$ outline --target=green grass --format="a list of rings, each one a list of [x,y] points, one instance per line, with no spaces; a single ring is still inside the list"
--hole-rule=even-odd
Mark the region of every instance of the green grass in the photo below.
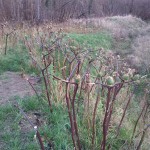
[[[48,124],[42,127],[41,130],[42,135],[44,135],[48,138],[51,143],[53,143],[53,148],[57,150],[68,150],[73,149],[72,141],[71,136],[70,125],[68,115],[66,108],[60,105],[56,105],[54,106],[53,107],[53,113],[51,113],[49,112],[49,108],[46,110],[45,108],[45,113],[47,117],[47,120]]]
[[[91,33],[83,34],[69,33],[68,36],[72,39],[73,39],[79,43],[79,44],[83,46],[84,45],[86,45],[86,47],[95,48],[93,49],[100,48],[111,49],[113,41],[112,37],[109,33],[105,32],[99,32],[97,33]]]
[[[48,147],[48,143],[51,143],[54,148],[54,149],[59,150],[69,150],[73,149],[71,137],[71,134],[69,124],[68,114],[65,107],[58,105],[53,106],[53,113],[51,113],[48,105],[46,101],[41,103],[42,100],[39,101],[36,97],[30,97],[23,99],[19,99],[17,100],[19,104],[27,115],[32,113],[35,112],[42,114],[42,120],[44,121],[42,125],[39,129],[41,135],[44,140],[45,138],[44,143],[45,147]],[[11,104],[9,104],[5,106],[0,106],[0,140],[2,143],[2,149],[5,150],[39,150],[39,146],[37,142],[33,139],[34,135],[34,131],[32,128],[29,132],[25,133],[22,133],[21,129],[19,124],[22,119],[23,115],[19,112],[17,108],[16,108]]]
[[[39,150],[39,146],[37,144],[33,139],[33,137],[34,133],[32,132],[28,134],[22,134],[21,131],[19,124],[22,118],[22,114],[11,104],[6,104],[8,105],[0,106],[0,138],[1,144],[0,148],[4,150],[27,150],[25,149],[32,150]]]
[[[37,72],[35,68],[32,67],[32,65],[30,65],[28,52],[26,48],[21,44],[19,46],[12,48],[8,48],[7,55],[0,55],[0,74],[1,74],[6,71],[15,71],[15,72],[24,70],[24,71],[28,73]]]

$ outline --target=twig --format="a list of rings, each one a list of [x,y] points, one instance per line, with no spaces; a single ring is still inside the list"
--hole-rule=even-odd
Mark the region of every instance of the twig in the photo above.
[[[117,130],[116,139],[119,134],[119,131],[121,126],[126,113],[128,107],[131,100],[133,96],[133,93],[132,93],[129,98],[125,108],[121,119]]]
[[[41,150],[45,150],[44,145],[41,138],[40,134],[37,128],[37,126],[36,126],[31,122],[29,118],[23,110],[19,105],[17,102],[17,104],[13,106],[17,107],[22,114],[27,120],[28,122],[36,132],[36,134],[38,138],[41,149]]]
[[[100,85],[98,85],[97,94],[97,96],[95,105],[93,114],[92,125],[92,149],[94,149],[95,135],[95,125],[96,113],[99,101],[100,101]]]
[[[31,87],[34,91],[38,99],[40,99],[40,98],[36,90],[29,80],[28,78],[26,79],[28,83],[29,83]]]
[[[141,117],[144,110],[146,106],[146,103],[145,103],[141,111],[141,112],[138,117],[135,124],[132,135],[131,140],[132,142],[136,129],[137,125]]]

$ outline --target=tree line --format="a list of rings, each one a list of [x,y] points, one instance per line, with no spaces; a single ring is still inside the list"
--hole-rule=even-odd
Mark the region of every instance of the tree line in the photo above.
[[[38,21],[48,20],[60,22],[65,21],[68,19],[73,18],[80,18],[99,17],[107,16],[120,15],[124,15],[131,14],[140,17],[145,20],[150,19],[150,10],[149,12],[150,4],[150,0],[0,0],[0,21],[10,20],[13,21],[31,21],[33,22]]]

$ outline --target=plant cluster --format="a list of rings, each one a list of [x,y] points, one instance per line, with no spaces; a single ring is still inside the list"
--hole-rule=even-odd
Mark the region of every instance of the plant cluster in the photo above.
[[[134,69],[129,68],[128,64],[121,59],[119,55],[115,56],[112,52],[108,52],[101,48],[96,50],[80,46],[74,41],[65,36],[61,31],[53,32],[51,26],[45,26],[41,32],[38,27],[34,35],[27,36],[24,38],[24,42],[29,51],[30,56],[33,62],[35,67],[40,71],[44,82],[46,95],[51,112],[53,113],[53,105],[60,102],[67,107],[70,124],[70,129],[72,137],[73,144],[75,149],[79,150],[87,148],[84,144],[84,142],[81,138],[82,134],[81,127],[87,128],[86,133],[89,143],[88,149],[99,149],[104,150],[109,148],[113,148],[114,144],[115,143],[111,142],[112,138],[111,135],[113,134],[116,139],[120,132],[121,127],[131,101],[134,96],[132,88],[134,84],[138,84],[141,78]],[[116,126],[113,125],[112,117],[115,113],[114,110],[116,109],[117,97],[121,90],[127,89],[128,87],[128,93],[129,97],[125,99],[126,105],[123,111],[121,119]],[[131,139],[131,144],[135,133],[136,127],[140,117],[143,112],[146,114],[149,107],[149,104],[146,102],[139,116],[133,129],[133,133]],[[138,150],[141,145],[143,140],[143,135],[137,148]],[[145,129],[143,132],[145,133]]]
[[[147,121],[149,108],[149,92],[147,89],[143,98],[144,105],[141,110],[137,115],[137,120],[135,120],[135,124],[132,124],[132,128],[128,129],[124,126],[124,122],[128,121],[130,114],[128,114],[128,109],[132,108],[132,102],[136,97],[134,93],[134,87],[138,85],[140,81],[145,78],[137,74],[136,70],[131,68],[119,55],[116,55],[110,51],[107,51],[102,48],[97,49],[93,49],[85,46],[81,46],[75,41],[66,36],[61,30],[54,32],[51,26],[46,24],[41,27],[38,26],[34,28],[28,28],[28,30],[23,30],[21,35],[17,36],[21,39],[21,42],[28,50],[30,60],[33,67],[37,70],[40,77],[43,81],[45,97],[46,98],[52,115],[54,111],[54,105],[60,104],[67,108],[68,116],[70,123],[67,127],[72,137],[73,146],[75,150],[88,149],[99,149],[103,150],[110,149],[118,149],[125,144],[133,148],[134,144],[134,140],[136,137],[140,137],[139,143],[135,146],[136,150],[139,150],[142,145],[148,129],[150,127]],[[36,127],[36,133],[42,150],[46,149],[41,138],[40,131]],[[136,132],[141,118],[142,118],[145,126],[139,133]],[[115,123],[114,118],[118,109],[121,109],[120,117]],[[119,99],[119,95],[124,91],[128,91],[125,94],[125,99]],[[28,79],[27,80],[39,99],[40,99],[38,94]],[[128,131],[125,133],[129,138],[123,138],[123,129]],[[118,106],[121,100],[125,105]],[[18,105],[22,113],[27,117]],[[19,32],[15,31],[16,35]]]

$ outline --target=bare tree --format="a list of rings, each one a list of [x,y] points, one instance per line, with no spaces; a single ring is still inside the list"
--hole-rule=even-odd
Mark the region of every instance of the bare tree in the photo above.
[[[0,12],[1,16],[3,16],[0,21],[5,20],[13,20],[20,21],[24,20],[37,21],[41,21],[46,19],[54,21],[64,21],[70,18],[73,18],[90,17],[92,16],[97,17],[115,15],[133,14],[144,19],[149,19],[150,17],[150,10],[149,12],[150,5],[150,1],[148,0],[121,0],[69,0],[10,0],[0,0]]]

